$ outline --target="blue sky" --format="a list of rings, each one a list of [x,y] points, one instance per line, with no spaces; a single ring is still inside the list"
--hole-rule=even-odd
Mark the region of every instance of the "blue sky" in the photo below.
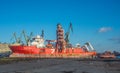
[[[57,23],[61,23],[61,24],[66,32],[71,21],[73,25],[73,33],[71,33],[70,37],[70,41],[74,46],[76,43],[80,43],[82,46],[85,42],[89,41],[94,46],[95,50],[99,51],[99,52],[107,50],[109,50],[114,51],[112,50],[120,51],[120,5],[120,1],[118,0],[0,0],[0,41],[3,42],[10,42],[13,32],[16,32],[18,37],[19,36],[20,36],[21,31],[24,30],[29,34],[31,32],[35,33],[34,34],[34,35],[41,34],[41,30],[44,29],[45,33],[45,39],[56,39],[56,27]]]

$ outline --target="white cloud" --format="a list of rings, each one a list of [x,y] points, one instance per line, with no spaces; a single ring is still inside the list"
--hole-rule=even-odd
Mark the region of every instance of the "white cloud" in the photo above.
[[[112,28],[110,27],[103,27],[99,29],[99,32],[102,33],[107,32],[112,30]]]

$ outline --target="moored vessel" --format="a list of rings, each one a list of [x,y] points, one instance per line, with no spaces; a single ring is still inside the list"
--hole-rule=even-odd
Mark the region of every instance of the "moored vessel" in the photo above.
[[[85,43],[85,45],[81,47],[78,43],[74,48],[69,42],[69,38],[70,30],[72,30],[72,24],[70,24],[70,26],[68,30],[65,34],[65,37],[64,35],[64,31],[61,25],[62,24],[57,24],[56,37],[57,37],[56,40],[45,40],[48,42],[45,46],[44,41],[45,43],[43,35],[44,34],[42,31],[42,36],[37,35],[37,36],[32,38],[32,41],[29,37],[29,39],[26,38],[24,31],[23,34],[24,32],[24,36],[26,40],[26,45],[22,44],[13,44],[9,45],[9,46],[13,53],[11,56],[12,57],[16,56],[25,57],[36,57],[51,58],[92,58],[96,56],[96,52],[93,47],[89,42]]]

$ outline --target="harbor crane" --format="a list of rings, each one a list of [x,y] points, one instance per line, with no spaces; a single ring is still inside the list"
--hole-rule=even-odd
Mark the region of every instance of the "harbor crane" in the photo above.
[[[74,32],[73,31],[73,29],[71,21],[68,29],[68,30],[65,34],[65,40],[67,45],[71,44],[69,42],[70,31]]]
[[[30,36],[27,36],[24,30],[22,32],[25,39],[26,45],[30,45],[31,37],[32,39],[33,34],[31,31]]]
[[[21,36],[17,38],[16,33],[14,31],[13,36],[15,39],[15,43],[19,43],[19,45],[22,41],[21,40]]]

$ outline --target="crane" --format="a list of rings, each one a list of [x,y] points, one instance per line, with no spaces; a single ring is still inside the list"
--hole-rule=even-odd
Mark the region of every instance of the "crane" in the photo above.
[[[24,30],[22,32],[25,39],[26,45],[29,45],[29,43],[33,35],[32,31],[30,34],[30,36],[27,36]]]
[[[13,35],[16,41],[17,44],[18,41],[16,35],[16,33],[14,31]]]
[[[44,30],[42,30],[41,37],[44,38]]]
[[[28,45],[28,37],[26,35],[24,29],[22,32],[25,39],[26,45]]]
[[[86,42],[84,46],[85,47],[87,51],[94,51],[94,49],[90,42]]]
[[[14,31],[13,36],[15,39],[16,43],[21,43],[21,37],[18,37],[18,39],[15,32]]]
[[[29,38],[28,36],[28,41],[31,41],[32,35],[33,37],[33,32],[31,32]]]
[[[68,30],[65,34],[65,40],[68,45],[69,43],[69,39],[70,31],[74,32],[73,31],[72,25],[71,21],[68,29]]]

